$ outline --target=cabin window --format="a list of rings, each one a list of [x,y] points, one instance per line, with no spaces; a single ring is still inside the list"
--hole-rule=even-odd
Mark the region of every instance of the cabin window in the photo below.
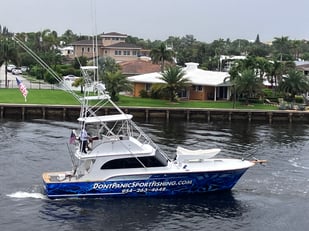
[[[157,153],[156,156],[143,157],[135,158],[125,158],[112,160],[105,163],[101,168],[102,169],[115,169],[134,168],[143,168],[143,166],[150,167],[162,167],[167,165],[167,162],[163,156],[160,155],[162,154]],[[140,162],[144,163],[143,164],[143,165],[141,163]]]

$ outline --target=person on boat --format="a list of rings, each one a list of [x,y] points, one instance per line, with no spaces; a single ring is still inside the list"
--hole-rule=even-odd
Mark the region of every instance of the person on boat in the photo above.
[[[80,145],[81,145],[80,149],[83,153],[87,153],[88,139],[88,134],[85,128],[83,128],[80,133]]]

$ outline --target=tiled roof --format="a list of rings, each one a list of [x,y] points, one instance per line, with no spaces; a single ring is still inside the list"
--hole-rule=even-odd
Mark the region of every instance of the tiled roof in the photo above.
[[[309,64],[302,64],[304,65],[300,65],[296,66],[296,69],[304,71],[309,71]]]
[[[101,36],[104,37],[104,36],[108,37],[112,36],[115,37],[127,37],[127,34],[123,34],[116,32],[111,32],[107,33],[102,33]]]
[[[136,75],[149,73],[154,72],[160,72],[160,65],[158,64],[154,64],[150,61],[138,60],[135,60],[131,61],[121,62],[120,65],[121,69],[123,74],[130,75]]]

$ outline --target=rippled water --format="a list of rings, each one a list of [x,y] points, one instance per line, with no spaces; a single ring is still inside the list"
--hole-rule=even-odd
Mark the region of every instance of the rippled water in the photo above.
[[[217,123],[189,122],[176,121],[167,123],[158,119],[147,123],[143,122],[138,123],[170,156],[177,145],[193,148],[208,148],[219,147],[223,150],[219,156],[224,157],[268,159],[268,163],[264,165],[258,165],[248,170],[231,192],[206,194],[190,196],[157,198],[138,198],[78,199],[48,200],[44,195],[42,189],[41,173],[46,171],[71,170],[71,164],[66,145],[72,128],[76,128],[74,123],[66,122],[44,121],[21,122],[13,121],[0,121],[1,142],[0,161],[0,218],[0,230],[120,230],[308,230],[309,196],[309,126],[301,124],[277,124]]]

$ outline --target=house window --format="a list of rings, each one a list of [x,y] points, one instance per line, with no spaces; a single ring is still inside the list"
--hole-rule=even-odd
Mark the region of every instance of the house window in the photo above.
[[[137,51],[135,50],[133,50],[132,53],[133,56],[137,56]]]
[[[188,96],[187,97],[187,93],[186,89],[182,89],[178,94],[179,97],[182,98],[187,98]]]
[[[145,85],[145,89],[148,93],[151,89],[151,83],[146,83]]]
[[[130,51],[126,50],[124,52],[123,50],[123,55],[129,56],[130,55]]]
[[[198,92],[202,92],[203,90],[203,86],[199,85],[193,85],[192,87],[194,91]]]
[[[88,54],[90,52],[90,48],[88,46],[87,50]]]
[[[115,50],[115,55],[121,55],[122,51],[121,53],[121,50]]]

